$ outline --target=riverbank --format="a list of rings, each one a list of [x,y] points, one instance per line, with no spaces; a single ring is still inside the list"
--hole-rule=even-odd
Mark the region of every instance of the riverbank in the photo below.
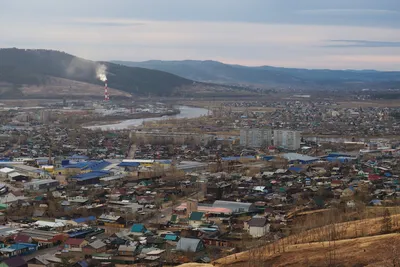
[[[139,119],[160,118],[166,116],[174,116],[180,114],[180,110],[178,109],[174,109],[176,110],[170,112],[156,113],[143,113],[129,114],[129,116],[125,116],[121,115],[117,116],[113,116],[99,117],[92,120],[90,122],[82,123],[81,124],[82,127],[90,127],[106,125],[111,124],[118,124],[124,121],[128,120]]]
[[[168,115],[164,115],[156,117],[146,118],[135,119],[121,120],[117,123],[110,123],[99,125],[100,124],[90,125],[84,126],[84,128],[96,130],[122,130],[140,126],[145,122],[162,120],[171,118],[176,119],[189,119],[196,118],[207,115],[209,111],[207,109],[191,107],[187,106],[178,106],[174,108],[176,108],[179,110],[179,114]]]

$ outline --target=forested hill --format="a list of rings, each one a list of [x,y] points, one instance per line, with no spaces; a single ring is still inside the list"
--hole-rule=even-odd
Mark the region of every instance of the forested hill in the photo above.
[[[252,67],[237,65],[225,64],[217,61],[207,60],[205,61],[193,60],[171,61],[152,60],[142,62],[120,61],[113,61],[111,62],[122,64],[133,67],[141,67],[169,72],[191,80],[216,83],[242,84],[240,83],[267,85],[302,86],[306,88],[318,87],[322,89],[332,86],[336,88],[362,87],[383,88],[387,87],[389,88],[400,87],[400,72],[396,71],[353,70],[306,69],[274,67],[268,66]]]
[[[79,58],[63,52],[51,50],[30,50],[11,48],[0,49],[0,83],[6,83],[13,84],[15,88],[22,85],[38,85],[45,84],[49,77],[63,78],[83,82],[100,85],[102,82],[96,79],[96,68],[100,63],[106,65],[108,81],[110,87],[138,95],[157,95],[168,96],[174,93],[177,88],[183,86],[192,84],[192,81],[163,71],[153,70],[137,67],[129,67],[122,65],[106,62],[96,62]]]

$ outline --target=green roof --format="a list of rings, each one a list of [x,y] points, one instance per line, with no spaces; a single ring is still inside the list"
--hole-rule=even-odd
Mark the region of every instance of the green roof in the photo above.
[[[178,222],[178,216],[179,215],[173,214],[171,217],[170,221],[173,222]]]
[[[198,221],[199,221],[203,218],[204,214],[203,212],[192,212],[189,218],[189,220]]]

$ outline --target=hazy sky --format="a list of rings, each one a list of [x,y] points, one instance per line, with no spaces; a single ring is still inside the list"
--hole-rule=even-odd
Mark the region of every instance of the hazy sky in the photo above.
[[[238,64],[251,65],[265,65],[315,68],[400,70],[400,0],[78,0],[0,0],[0,47],[41,48],[61,50],[86,58],[96,60],[128,60],[139,61],[153,59],[171,60],[192,59],[209,59]]]

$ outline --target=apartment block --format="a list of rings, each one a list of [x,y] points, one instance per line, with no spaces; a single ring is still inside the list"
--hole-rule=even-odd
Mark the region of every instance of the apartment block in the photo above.
[[[251,128],[247,129],[241,129],[240,134],[240,145],[245,147],[258,148],[262,147],[263,146],[267,146],[272,144],[272,136],[273,132],[271,129],[265,128]]]
[[[274,139],[273,141],[275,146],[281,147],[285,148],[289,150],[296,150],[300,148],[301,138],[301,132],[297,131],[287,130],[274,130]]]

